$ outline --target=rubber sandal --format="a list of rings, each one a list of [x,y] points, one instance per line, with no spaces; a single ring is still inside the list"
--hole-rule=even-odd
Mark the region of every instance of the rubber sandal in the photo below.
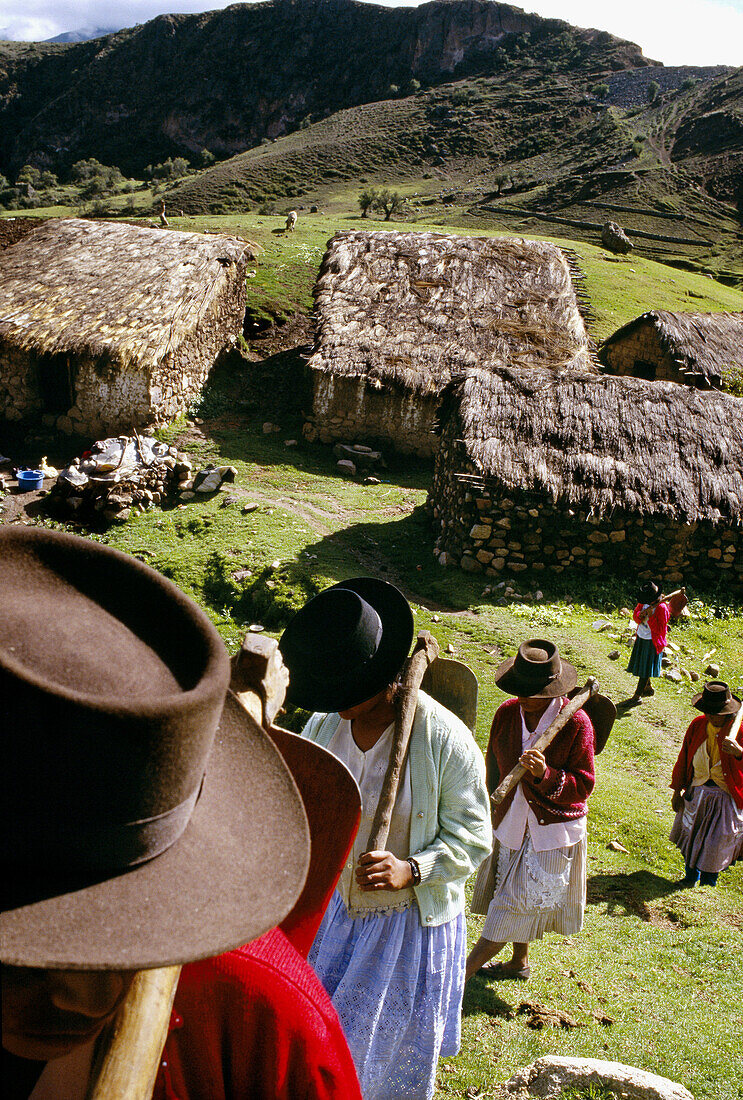
[[[517,970],[512,967],[509,967],[501,961],[485,963],[477,972],[487,978],[495,980],[508,980],[527,981],[531,975],[531,968],[527,966]]]

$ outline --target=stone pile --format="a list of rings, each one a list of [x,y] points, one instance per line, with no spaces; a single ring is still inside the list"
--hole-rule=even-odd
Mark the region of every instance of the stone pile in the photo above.
[[[162,505],[168,498],[190,482],[192,471],[191,462],[175,448],[147,436],[119,436],[98,441],[60,473],[49,494],[48,509],[56,516],[85,523],[109,524],[125,522],[135,510],[142,512],[154,505]]]
[[[378,483],[378,479],[373,477],[373,472],[386,466],[381,452],[365,445],[360,444],[338,443],[333,447],[333,453],[337,460],[337,467],[340,473],[347,477],[354,477],[358,474],[367,476],[364,482]]]

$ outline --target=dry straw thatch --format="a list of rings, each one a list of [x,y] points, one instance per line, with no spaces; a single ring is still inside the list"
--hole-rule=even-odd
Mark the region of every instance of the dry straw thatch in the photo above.
[[[450,385],[441,418],[456,412],[457,433],[476,474],[471,480],[495,485],[509,492],[519,488],[564,504],[610,515],[616,509],[647,515],[664,515],[690,524],[701,519],[743,524],[743,401],[721,392],[704,393],[670,382],[648,382],[629,377],[576,375],[557,378],[544,371],[502,371],[495,374],[476,371]]]
[[[496,369],[505,366],[544,366],[553,370],[592,369],[592,357],[580,307],[581,290],[567,257],[553,245],[514,239],[447,236],[431,232],[415,233],[357,231],[340,233],[330,240],[315,289],[319,345],[309,364],[315,371],[343,378],[367,379],[375,388],[388,387],[419,395],[438,394],[454,375],[469,368]]]
[[[660,344],[677,366],[681,374],[707,381],[708,384],[719,385],[723,372],[732,369],[743,369],[743,312],[713,313],[675,313],[654,309],[643,314],[619,329],[603,343],[601,350],[630,335],[641,325],[649,323],[654,327]]]
[[[112,364],[153,368],[194,332],[201,321],[215,309],[222,294],[234,280],[234,265],[245,265],[251,256],[246,242],[234,239],[74,219],[49,220],[0,254],[0,340],[15,348],[36,353],[66,353],[104,356]]]

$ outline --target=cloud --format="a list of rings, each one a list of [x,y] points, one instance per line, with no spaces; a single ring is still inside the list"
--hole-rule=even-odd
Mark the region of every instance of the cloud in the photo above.
[[[743,0],[623,0],[619,3],[607,0],[514,0],[526,9],[547,17],[563,19],[577,26],[603,29],[641,45],[646,56],[669,65],[743,65]],[[164,0],[5,0],[0,0],[0,34],[13,39],[44,40],[65,31],[112,26],[123,27],[143,22],[170,11],[190,13],[227,7],[227,0]],[[401,0],[374,0],[389,6],[401,6]],[[417,6],[425,0],[403,0],[407,6]]]

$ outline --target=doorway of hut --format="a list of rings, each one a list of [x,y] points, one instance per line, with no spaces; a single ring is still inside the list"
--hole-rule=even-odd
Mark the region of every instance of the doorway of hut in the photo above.
[[[76,371],[70,355],[61,353],[43,353],[37,357],[36,369],[38,392],[41,400],[43,412],[58,415],[65,414],[76,402]]]

